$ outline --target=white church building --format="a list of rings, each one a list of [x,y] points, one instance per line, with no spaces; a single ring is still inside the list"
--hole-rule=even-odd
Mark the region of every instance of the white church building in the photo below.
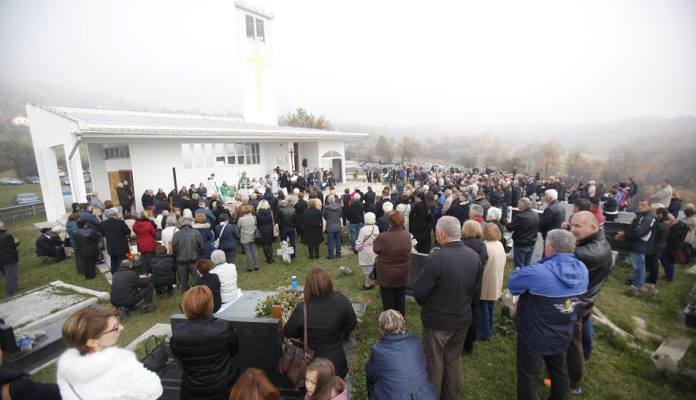
[[[266,176],[276,167],[290,171],[312,171],[318,168],[332,169],[337,182],[345,180],[345,141],[367,138],[366,134],[278,126],[273,81],[271,14],[238,1],[235,6],[240,58],[243,117],[227,117],[31,105],[26,106],[48,222],[55,221],[66,214],[62,183],[58,171],[57,156],[64,152],[72,202],[85,202],[87,194],[79,146],[86,146],[90,166],[92,190],[98,192],[101,199],[117,202],[116,185],[125,180],[130,181],[136,200],[136,208],[141,209],[140,198],[144,190],[163,188],[167,193],[174,187],[205,182],[211,173],[215,173],[217,183],[236,185],[243,171],[251,178]]]

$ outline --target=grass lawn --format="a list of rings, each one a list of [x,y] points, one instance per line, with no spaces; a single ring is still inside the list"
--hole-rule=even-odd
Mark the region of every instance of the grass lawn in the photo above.
[[[696,392],[696,382],[673,374],[657,372],[647,354],[629,348],[623,340],[596,324],[594,353],[587,364],[583,387],[586,399],[693,399]],[[239,286],[243,289],[272,289],[289,284],[291,275],[297,275],[302,280],[308,268],[316,265],[326,268],[332,275],[337,288],[353,301],[368,304],[367,313],[354,333],[359,345],[351,364],[356,399],[366,399],[364,368],[370,354],[370,345],[380,340],[376,321],[382,307],[378,290],[359,291],[362,279],[355,255],[348,255],[339,260],[308,260],[306,247],[299,245],[297,260],[291,266],[277,262],[271,266],[262,262],[260,271],[250,273],[245,271],[244,255],[238,254]],[[684,269],[680,266],[676,281],[670,284],[660,283],[658,298],[649,300],[633,297],[627,294],[623,282],[630,274],[630,266],[619,264],[615,268],[599,300],[598,307],[618,325],[629,330],[633,327],[630,316],[635,315],[647,320],[649,330],[664,336],[687,336],[696,342],[696,331],[682,328],[678,320],[678,312],[685,306],[689,292],[696,282],[696,277],[680,273]],[[461,399],[515,399],[515,329],[512,321],[504,318],[498,311],[496,318],[495,334],[491,341],[477,343],[474,355],[462,359]],[[57,279],[95,289],[109,291],[109,286],[103,276],[89,282],[77,275],[72,259],[56,265],[40,266],[40,261],[33,254],[33,245],[37,232],[31,223],[41,220],[36,218],[8,223],[9,232],[21,240],[20,291],[28,290]],[[157,322],[168,322],[170,315],[178,311],[178,296],[155,299],[156,311],[145,315],[135,312],[126,322],[120,345],[124,346]],[[421,333],[419,305],[407,302],[407,318],[410,331],[416,335]],[[696,343],[680,365],[684,368],[696,368]],[[55,367],[48,367],[36,374],[35,378],[48,382],[55,380]],[[354,276],[341,276],[338,268],[343,265],[352,267]],[[647,349],[654,350],[660,343],[640,343]]]

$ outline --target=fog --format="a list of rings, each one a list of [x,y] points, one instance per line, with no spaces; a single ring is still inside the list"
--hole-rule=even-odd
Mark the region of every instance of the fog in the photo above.
[[[323,114],[335,121],[377,125],[434,127],[447,130],[543,124],[575,124],[645,117],[671,117],[696,114],[696,2],[692,1],[452,1],[253,1],[246,2],[273,12],[274,65],[278,113],[301,106],[316,114]],[[95,107],[126,107],[152,110],[177,109],[215,113],[240,113],[237,31],[231,21],[235,13],[234,1],[188,1],[0,0],[0,90],[18,86],[30,93],[28,100]]]

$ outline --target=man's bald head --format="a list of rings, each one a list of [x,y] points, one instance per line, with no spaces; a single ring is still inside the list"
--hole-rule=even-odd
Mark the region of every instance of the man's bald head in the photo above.
[[[571,231],[578,242],[598,232],[599,230],[599,222],[593,213],[588,211],[581,211],[574,214],[570,222]]]

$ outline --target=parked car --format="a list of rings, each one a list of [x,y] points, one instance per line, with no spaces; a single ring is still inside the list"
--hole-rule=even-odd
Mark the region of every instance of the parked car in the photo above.
[[[33,203],[40,202],[40,199],[38,195],[34,193],[22,193],[15,195],[12,200],[13,205],[21,205]]]
[[[25,183],[19,179],[15,178],[1,178],[0,180],[0,184],[7,185],[21,185]]]
[[[64,176],[63,178],[62,176],[62,183],[65,185],[70,185],[70,181],[68,176]]]
[[[40,180],[38,176],[27,176],[23,179],[28,183],[33,184],[39,184],[40,182]]]

